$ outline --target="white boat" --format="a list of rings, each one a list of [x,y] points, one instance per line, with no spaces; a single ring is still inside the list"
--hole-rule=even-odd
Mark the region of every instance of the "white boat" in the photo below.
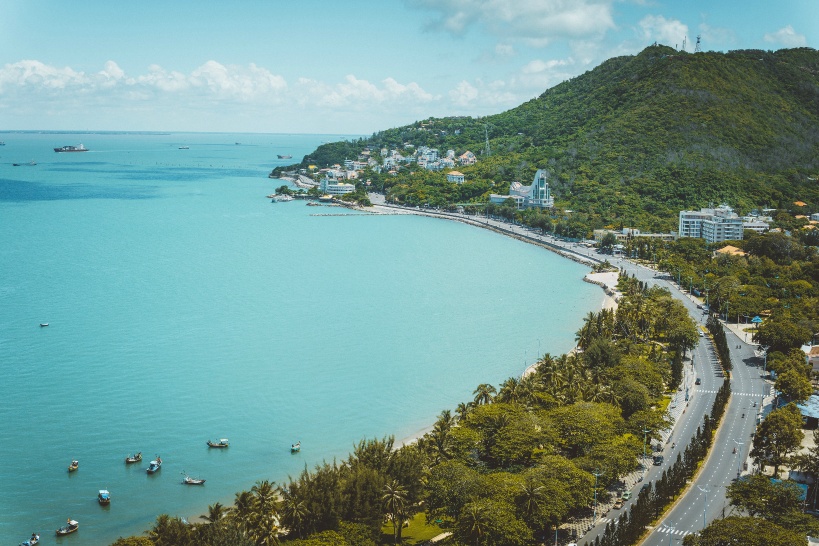
[[[295,453],[300,451],[301,445],[299,440],[297,443],[291,445],[291,453]]]
[[[271,202],[286,202],[293,201],[295,198],[289,195],[281,194],[275,194],[271,196]]]
[[[111,497],[109,491],[104,489],[103,490],[99,490],[98,497],[98,501],[100,505],[109,505],[111,501]]]
[[[149,466],[146,470],[148,474],[153,474],[160,470],[162,462],[161,458],[157,456],[158,457],[154,460],[150,461]]]
[[[206,479],[193,478],[188,475],[183,471],[182,473],[184,477],[182,483],[188,485],[204,485]]]

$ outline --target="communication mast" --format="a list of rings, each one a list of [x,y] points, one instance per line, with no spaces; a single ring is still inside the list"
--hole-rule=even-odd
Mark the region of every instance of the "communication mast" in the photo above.
[[[686,49],[687,36],[685,36],[682,43],[682,50],[685,51]]]
[[[701,52],[701,35],[698,35],[697,37],[695,49],[695,53],[697,53]]]
[[[485,125],[485,152],[484,152],[486,156],[489,156],[491,152],[490,147],[488,136],[488,127],[489,126]]]

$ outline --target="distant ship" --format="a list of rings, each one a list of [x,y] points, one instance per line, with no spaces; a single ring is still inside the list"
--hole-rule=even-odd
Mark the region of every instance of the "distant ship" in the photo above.
[[[280,159],[291,159],[292,157],[292,155],[285,155],[277,154],[277,157]]]
[[[189,146],[180,146],[179,149],[181,150],[185,150],[189,149]]]
[[[58,153],[67,152],[84,152],[88,151],[82,143],[78,146],[73,146],[69,145],[60,147],[58,148],[54,148],[54,151]]]

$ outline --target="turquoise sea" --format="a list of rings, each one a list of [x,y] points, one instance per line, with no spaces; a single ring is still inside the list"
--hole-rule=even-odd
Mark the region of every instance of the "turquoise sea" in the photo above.
[[[265,478],[280,482],[324,460],[344,458],[359,439],[394,435],[398,441],[418,435],[443,411],[471,398],[476,385],[518,375],[542,352],[561,353],[570,349],[584,314],[599,307],[604,296],[598,287],[582,282],[586,268],[544,250],[460,223],[414,216],[320,215],[344,210],[305,206],[304,202],[272,203],[264,197],[282,182],[266,178],[281,153],[299,159],[322,142],[346,137],[322,135],[225,134],[50,134],[0,132],[0,138],[0,244],[0,543],[18,543],[37,530],[43,543],[107,544],[119,537],[143,533],[161,512],[193,519],[216,501],[231,505],[234,494]],[[53,532],[70,517],[81,522],[78,534],[57,540]],[[57,155],[51,148],[82,143],[90,152]],[[203,488],[181,485],[182,471],[208,480]],[[158,475],[146,475],[147,462],[159,454],[165,463]],[[111,507],[101,508],[95,500],[99,488],[111,491]],[[206,441],[225,437],[232,442],[227,450],[207,449]],[[125,455],[141,450],[144,463],[125,466]],[[299,439],[303,450],[292,456],[288,446]],[[76,457],[79,471],[68,475],[67,466]],[[35,160],[36,166],[11,166]]]

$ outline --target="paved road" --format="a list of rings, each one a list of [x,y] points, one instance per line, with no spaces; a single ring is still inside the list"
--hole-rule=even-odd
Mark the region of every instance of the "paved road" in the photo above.
[[[770,403],[770,385],[761,378],[760,360],[754,356],[753,347],[728,329],[727,334],[733,365],[731,377],[732,396],[726,409],[724,421],[716,437],[710,454],[694,483],[643,542],[643,546],[659,546],[667,544],[681,544],[684,536],[701,530],[703,526],[727,512],[726,487],[752,464],[748,456],[756,423],[766,403]],[[634,502],[640,487],[661,477],[663,471],[670,467],[676,459],[678,452],[684,449],[710,410],[717,391],[723,382],[723,374],[708,336],[701,339],[693,353],[693,361],[687,361],[683,386],[668,409],[676,423],[670,435],[665,435],[662,454],[666,457],[662,466],[654,466],[648,461],[643,473],[643,479],[632,487],[633,497],[624,507],[623,512]],[[557,247],[593,262],[608,260],[622,270],[649,284],[667,287],[673,296],[682,302],[703,330],[705,317],[695,301],[667,277],[658,275],[656,271],[627,261],[599,254],[593,250],[501,221],[470,216],[481,224]],[[604,530],[605,524],[619,517],[620,511],[612,511],[589,523],[591,529],[582,538],[589,545]],[[465,215],[421,211],[431,215],[465,220]],[[694,385],[696,377],[701,379],[701,385]]]
[[[761,377],[760,359],[754,356],[753,346],[746,343],[732,332],[726,331],[733,367],[731,378],[732,396],[726,410],[724,422],[717,435],[710,455],[694,483],[642,544],[646,546],[658,546],[668,544],[681,544],[684,536],[701,530],[705,524],[723,515],[723,511],[728,511],[725,494],[727,485],[741,472],[745,472],[745,463],[750,464],[748,457],[757,420],[757,416],[763,407],[763,395],[769,394],[770,386]],[[714,364],[707,374],[704,370],[702,395],[715,392],[719,385],[707,381],[711,380],[722,381],[718,365]],[[667,280],[657,280],[671,288],[671,293],[684,301],[692,315],[702,317],[694,302]],[[626,272],[633,272],[643,280],[648,274],[646,269],[632,264],[625,264]],[[698,417],[697,426],[701,421],[703,412],[691,414]],[[711,354],[712,362],[717,358]],[[709,394],[711,401],[714,394]]]

